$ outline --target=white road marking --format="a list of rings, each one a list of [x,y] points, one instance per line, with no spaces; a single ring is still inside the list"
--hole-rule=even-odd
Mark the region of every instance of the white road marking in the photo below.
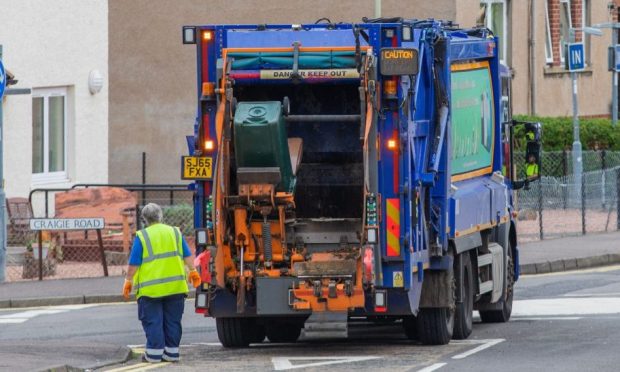
[[[382,357],[372,356],[349,356],[347,357],[274,357],[271,359],[275,370],[286,370],[320,366],[364,361],[376,359],[380,359]],[[315,362],[293,365],[291,361],[315,361]]]
[[[221,346],[223,345],[219,342],[200,342],[196,343],[192,343],[191,345],[196,345],[213,346]]]
[[[557,316],[588,315],[613,314],[620,314],[620,298],[611,298],[590,297],[586,298],[564,298],[542,299],[525,300],[513,301],[512,315],[516,317]]]
[[[17,324],[25,322],[35,317],[42,315],[48,315],[62,313],[67,312],[73,310],[78,310],[83,309],[88,307],[97,306],[97,304],[84,304],[82,305],[68,305],[51,307],[35,309],[28,310],[6,315],[0,315],[0,324]]]
[[[583,318],[581,317],[511,317],[510,321],[531,321],[550,320],[578,320]]]
[[[4,319],[0,318],[0,324],[15,324],[22,323],[28,320],[28,318],[18,318]]]
[[[570,293],[562,295],[564,297],[613,297],[620,296],[620,292],[608,292],[606,293],[584,293],[572,294]]]
[[[418,370],[418,372],[431,372],[436,370],[446,365],[448,363],[436,363],[434,364],[429,366],[422,369]]]
[[[478,340],[481,341],[485,341],[483,344],[473,349],[467,351],[463,353],[453,356],[452,359],[462,359],[474,354],[491,347],[504,341],[506,340],[504,339],[491,339],[487,340]],[[471,340],[474,341],[476,340]]]

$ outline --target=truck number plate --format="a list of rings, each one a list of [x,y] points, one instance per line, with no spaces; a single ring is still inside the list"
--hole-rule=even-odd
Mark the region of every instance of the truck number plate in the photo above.
[[[183,156],[182,159],[182,170],[181,179],[188,180],[208,180],[212,179],[212,169],[213,157]]]

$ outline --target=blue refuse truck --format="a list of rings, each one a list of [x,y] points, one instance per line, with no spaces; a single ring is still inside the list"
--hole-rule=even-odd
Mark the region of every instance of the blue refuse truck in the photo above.
[[[449,21],[393,19],[365,19],[360,24],[321,22],[310,24],[184,26],[182,42],[195,46],[197,59],[196,118],[193,135],[187,137],[189,154],[182,157],[182,177],[193,181],[197,263],[204,283],[196,291],[196,311],[215,318],[220,341],[227,347],[243,347],[267,338],[272,342],[293,342],[299,339],[346,337],[349,321],[361,319],[376,322],[401,322],[406,335],[425,344],[443,344],[470,336],[474,309],[478,311],[483,322],[507,322],[511,314],[514,286],[520,274],[513,191],[535,180],[516,173],[512,152],[517,143],[540,162],[540,124],[515,122],[511,116],[510,71],[499,63],[499,40],[486,28],[461,29]]]

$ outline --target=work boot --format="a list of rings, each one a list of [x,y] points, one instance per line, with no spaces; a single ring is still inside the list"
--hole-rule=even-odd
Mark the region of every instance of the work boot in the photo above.
[[[150,357],[145,353],[142,356],[142,362],[155,363],[160,363],[162,359],[157,359]]]
[[[178,347],[166,347],[162,356],[162,360],[169,362],[177,362],[180,360],[179,349]]]

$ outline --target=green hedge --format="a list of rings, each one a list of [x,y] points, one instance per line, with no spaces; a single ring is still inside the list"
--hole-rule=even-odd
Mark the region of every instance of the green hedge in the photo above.
[[[580,119],[580,136],[582,144],[584,150],[607,150],[620,151],[620,126],[613,127],[610,119],[600,119]],[[519,120],[541,122],[543,130],[543,149],[546,151],[552,151],[571,150],[573,141],[573,126],[571,117],[539,117],[521,116],[517,115],[514,119]],[[517,135],[517,139],[523,137]]]

